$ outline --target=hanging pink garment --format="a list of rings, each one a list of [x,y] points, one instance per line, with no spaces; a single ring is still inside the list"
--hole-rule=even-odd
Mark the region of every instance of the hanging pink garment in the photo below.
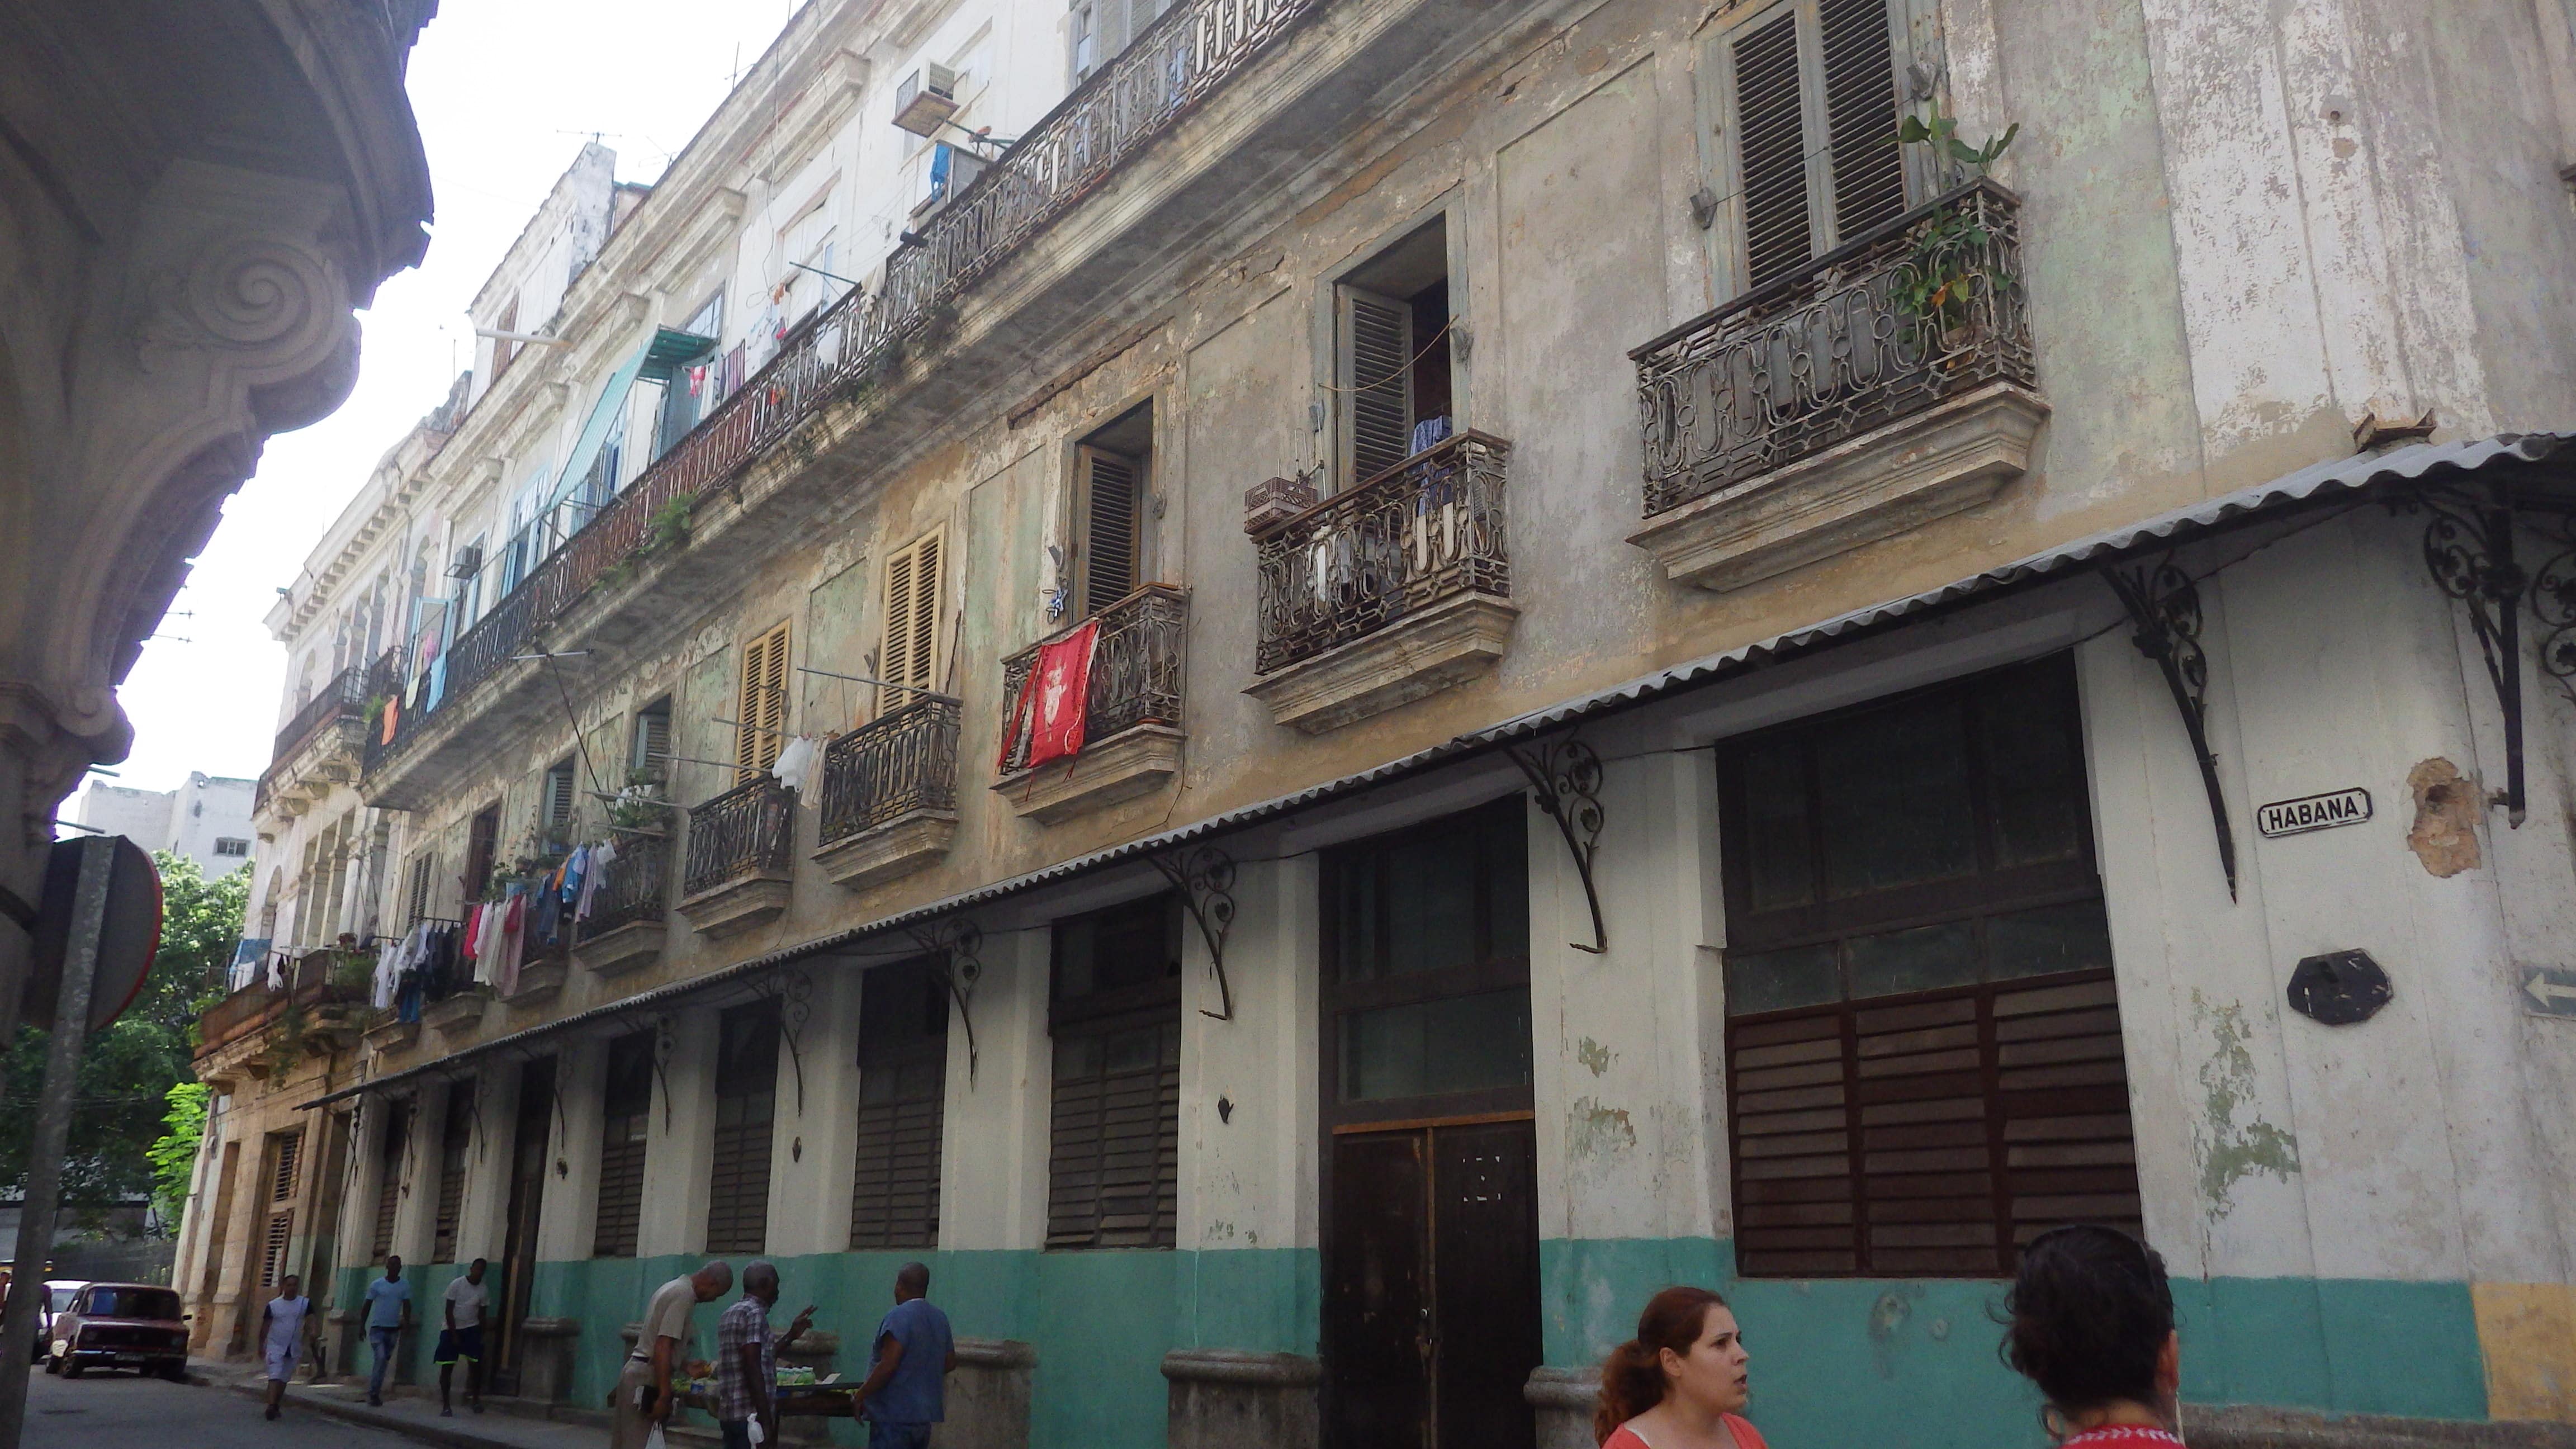
[[[505,908],[494,908],[503,912],[494,976],[495,985],[500,995],[509,996],[517,992],[526,923],[526,895],[511,898]]]

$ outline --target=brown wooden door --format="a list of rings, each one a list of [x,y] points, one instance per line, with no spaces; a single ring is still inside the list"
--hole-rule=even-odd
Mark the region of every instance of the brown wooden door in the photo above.
[[[521,1327],[530,1310],[555,1094],[555,1059],[548,1057],[527,1063],[522,1072],[515,1127],[498,1311],[494,1317],[500,1340],[493,1362],[491,1390],[503,1394],[517,1394],[524,1345]]]
[[[1521,1391],[1542,1358],[1532,1122],[1516,1119],[1346,1132],[1335,1136],[1324,1328],[1331,1373],[1335,1449],[1531,1449],[1535,1423]]]

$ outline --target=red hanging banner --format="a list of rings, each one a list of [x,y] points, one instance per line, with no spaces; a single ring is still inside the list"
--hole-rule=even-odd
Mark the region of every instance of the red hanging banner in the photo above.
[[[1086,623],[1059,641],[1041,646],[1014,706],[1000,764],[1006,769],[1013,746],[1026,730],[1029,745],[1024,767],[1033,769],[1050,761],[1076,755],[1086,742],[1088,681],[1098,629],[1097,620]]]

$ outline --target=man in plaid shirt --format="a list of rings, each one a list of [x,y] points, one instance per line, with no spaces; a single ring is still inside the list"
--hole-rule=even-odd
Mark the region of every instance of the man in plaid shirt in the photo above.
[[[815,1308],[808,1305],[774,1343],[768,1317],[780,1294],[780,1279],[774,1265],[758,1259],[742,1272],[743,1297],[720,1315],[717,1327],[717,1415],[725,1449],[749,1449],[754,1442],[750,1424],[760,1424],[760,1442],[775,1445],[779,1439],[774,1403],[775,1349],[792,1343],[810,1327]]]

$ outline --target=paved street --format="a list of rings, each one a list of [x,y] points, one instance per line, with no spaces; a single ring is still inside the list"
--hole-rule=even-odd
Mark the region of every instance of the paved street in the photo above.
[[[269,1449],[399,1449],[416,1449],[415,1442],[395,1433],[362,1427],[306,1409],[290,1407],[278,1424],[267,1423],[256,1400],[230,1391],[113,1373],[93,1373],[73,1382],[38,1372],[31,1376],[24,1445],[29,1449],[116,1449],[126,1446],[156,1446],[160,1449],[232,1449],[256,1445]]]

